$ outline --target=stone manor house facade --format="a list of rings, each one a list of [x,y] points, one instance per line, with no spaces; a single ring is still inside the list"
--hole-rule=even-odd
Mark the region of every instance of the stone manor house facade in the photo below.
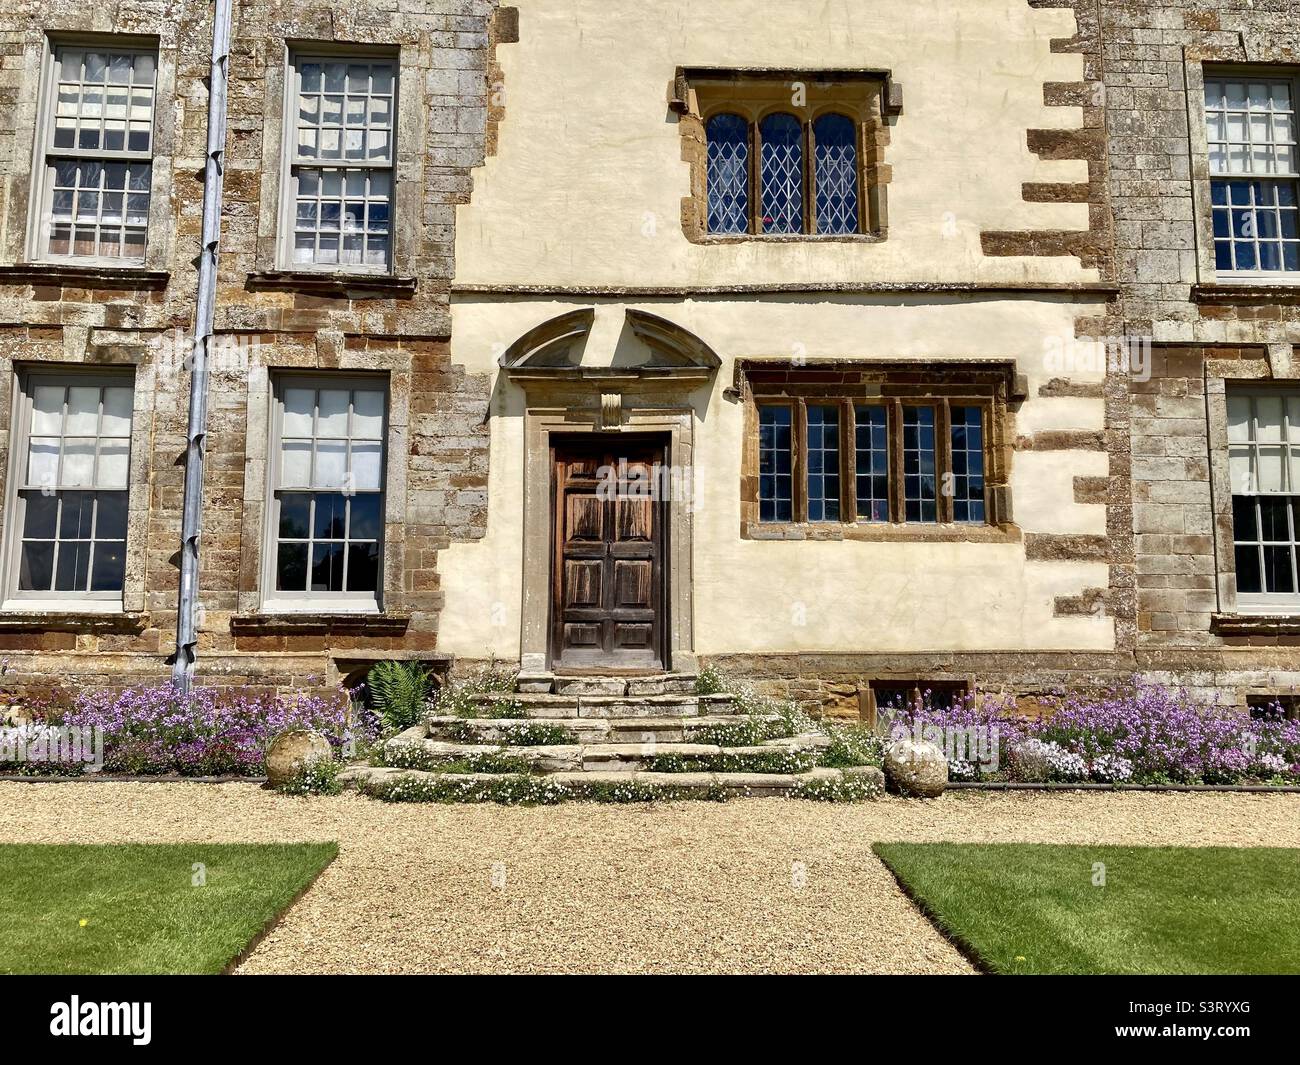
[[[494,659],[542,685],[555,674],[693,674],[706,662],[835,714],[869,717],[884,699],[929,688],[939,698],[976,687],[1022,695],[1143,675],[1250,705],[1300,695],[1300,291],[1300,0],[949,0],[762,4],[742,0],[353,0],[235,0],[199,575],[199,682],[284,687],[356,680],[374,660],[410,659],[457,671]],[[203,190],[212,10],[209,0],[134,0],[97,7],[38,0],[0,13],[0,647],[13,688],[163,681],[175,644],[182,494]]]

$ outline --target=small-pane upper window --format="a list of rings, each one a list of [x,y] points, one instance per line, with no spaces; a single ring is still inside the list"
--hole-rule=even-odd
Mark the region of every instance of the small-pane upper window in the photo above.
[[[35,202],[42,209],[36,254],[47,257],[141,263],[144,259],[150,207],[157,66],[156,52],[114,47],[67,46],[54,48],[51,97],[47,104],[45,162]]]
[[[272,478],[271,520],[274,531],[274,576],[269,596],[281,600],[308,600],[322,596],[355,601],[363,608],[378,602],[383,538],[383,469],[386,390],[382,382],[351,383],[294,379],[281,382],[277,405],[279,447]]]
[[[15,595],[20,598],[120,598],[124,584],[133,389],[127,377],[107,378],[34,374],[23,383],[24,418],[18,424],[24,437],[17,442],[23,456],[15,494],[15,524],[18,531]]]
[[[1206,78],[1205,101],[1211,180],[1212,220],[1217,271],[1228,272],[1300,273],[1300,195],[1293,82],[1284,79]]]
[[[390,265],[395,152],[394,139],[396,64],[388,59],[354,59],[296,56],[292,114],[293,148],[288,186],[292,199],[285,209],[291,237],[285,255],[292,265],[314,267],[354,267],[381,271]]]
[[[1300,605],[1300,572],[1297,567],[1300,544],[1300,393],[1277,391],[1269,392],[1234,392],[1228,396],[1228,450],[1233,509],[1233,532],[1238,598],[1245,605],[1262,604]]]

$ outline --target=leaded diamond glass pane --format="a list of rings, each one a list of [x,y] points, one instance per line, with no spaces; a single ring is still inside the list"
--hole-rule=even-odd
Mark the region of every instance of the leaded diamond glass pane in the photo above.
[[[818,233],[837,234],[857,233],[859,228],[858,156],[855,123],[847,117],[836,113],[821,116],[814,124],[816,201],[817,205],[817,229]]]
[[[798,233],[803,231],[803,132],[799,120],[790,114],[778,113],[767,116],[760,125],[762,228],[764,233]]]
[[[749,159],[748,125],[742,117],[732,114],[719,114],[710,119],[706,129],[707,148],[708,224],[710,233],[744,233],[748,231],[749,204],[748,193]]]

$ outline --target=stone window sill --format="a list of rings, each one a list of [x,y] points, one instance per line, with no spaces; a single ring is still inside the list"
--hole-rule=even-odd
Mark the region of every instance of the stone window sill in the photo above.
[[[0,266],[0,284],[72,287],[94,289],[160,290],[166,288],[171,274],[165,270],[154,270],[138,266],[80,265],[67,263],[31,262]]]
[[[1193,303],[1215,305],[1248,305],[1267,304],[1300,305],[1300,281],[1261,284],[1253,282],[1199,284],[1192,287],[1191,294]]]
[[[319,296],[352,299],[379,298],[410,298],[417,290],[417,277],[384,274],[314,271],[287,271],[271,270],[248,274],[247,287],[252,291],[287,291]]]
[[[842,541],[944,543],[959,542],[982,543],[1019,543],[1022,538],[1019,527],[1011,524],[1003,526],[952,524],[861,523],[854,525],[831,523],[771,523],[750,521],[742,524],[742,538],[754,540],[801,541]]]
[[[885,242],[886,236],[874,233],[836,234],[723,234],[704,233],[697,238],[697,242],[704,245],[756,244],[785,244],[789,243],[810,244],[825,244],[842,243],[871,244]]]
[[[145,630],[149,624],[148,613],[113,611],[98,612],[63,610],[7,610],[0,611],[0,632],[28,632],[32,631],[88,633],[115,633],[136,634]]]
[[[1227,614],[1220,613],[1211,615],[1210,629],[1213,634],[1226,636],[1283,636],[1300,635],[1300,614]]]
[[[260,613],[235,615],[230,620],[230,631],[234,636],[326,635],[400,636],[406,633],[411,615],[387,613],[289,613],[277,614]]]

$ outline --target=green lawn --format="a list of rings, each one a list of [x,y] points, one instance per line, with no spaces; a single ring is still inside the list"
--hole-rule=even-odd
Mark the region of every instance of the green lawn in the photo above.
[[[1275,848],[1213,848],[878,843],[873,848],[932,920],[985,969],[998,973],[1214,974],[1300,973],[1300,850]],[[1104,886],[1096,886],[1094,863],[1104,863]]]
[[[56,973],[218,973],[282,912],[337,854],[336,843],[272,845],[0,845],[0,974]]]

